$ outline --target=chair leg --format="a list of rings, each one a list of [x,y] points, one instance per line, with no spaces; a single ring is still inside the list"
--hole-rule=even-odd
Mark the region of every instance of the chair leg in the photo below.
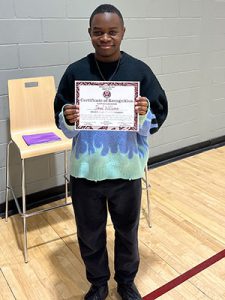
[[[7,223],[8,219],[8,209],[9,193],[9,155],[10,145],[12,142],[12,140],[10,140],[7,146],[6,161],[6,183],[5,200],[5,220]]]
[[[25,163],[23,158],[22,161],[22,212],[23,226],[23,230],[24,238],[23,236],[24,242],[23,248],[24,252],[24,260],[26,264],[28,262],[28,258],[27,241],[27,232],[26,209],[26,198],[25,181]]]
[[[68,174],[68,153],[66,149],[64,152],[64,170],[65,186],[65,204],[67,203],[68,195],[68,176],[67,178]]]
[[[152,227],[151,222],[151,214],[150,199],[150,186],[148,178],[148,170],[146,165],[145,170],[145,186],[146,190],[147,202],[147,209],[148,223],[149,227]]]

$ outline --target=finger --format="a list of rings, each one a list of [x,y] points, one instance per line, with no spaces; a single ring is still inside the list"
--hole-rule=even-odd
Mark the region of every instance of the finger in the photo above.
[[[137,106],[135,109],[136,112],[142,115],[147,113],[148,109],[148,107],[146,106]]]
[[[75,122],[75,118],[73,114],[73,116],[71,115],[69,116],[65,116],[66,121],[71,124],[74,124]]]
[[[135,102],[135,105],[142,106],[143,106],[147,107],[148,105],[148,101],[146,97],[138,97]]]
[[[140,110],[139,113],[140,115],[144,115],[148,112],[145,110]]]
[[[76,109],[67,109],[64,111],[64,115],[67,116],[74,115],[76,113]]]
[[[77,121],[75,119],[71,120],[73,119],[67,121],[71,124],[73,124]]]
[[[76,107],[76,105],[68,104],[64,106],[64,111],[70,109],[75,109]]]

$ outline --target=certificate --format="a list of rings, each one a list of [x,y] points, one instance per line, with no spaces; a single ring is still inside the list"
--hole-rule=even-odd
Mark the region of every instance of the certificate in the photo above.
[[[76,122],[75,127],[78,130],[106,130],[129,131],[138,131],[138,115],[135,111],[135,101],[139,94],[139,82],[101,81],[75,81],[75,102],[79,105],[80,111],[80,117],[78,122]]]

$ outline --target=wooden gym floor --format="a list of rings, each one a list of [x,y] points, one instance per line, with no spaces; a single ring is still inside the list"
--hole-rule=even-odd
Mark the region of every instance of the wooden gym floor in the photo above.
[[[143,297],[216,254],[225,249],[225,147],[221,147],[150,170],[149,174],[151,185],[152,229],[148,228],[146,221],[142,213],[139,234],[139,244],[141,261],[136,283]],[[72,207],[70,206],[39,215],[28,219],[28,228],[29,262],[25,265],[21,249],[22,241],[22,227],[21,219],[18,215],[10,217],[8,223],[0,218],[0,299],[9,300],[13,299],[24,300],[48,299],[53,300],[81,300],[89,285],[85,278],[85,274],[78,247]],[[192,300],[225,299],[225,259],[221,259],[158,298],[164,300]],[[107,228],[108,238],[108,247],[112,277],[109,283],[110,289],[108,300],[120,299],[116,292],[116,285],[113,279],[113,229],[109,219]],[[146,204],[145,192],[143,192],[143,208]]]

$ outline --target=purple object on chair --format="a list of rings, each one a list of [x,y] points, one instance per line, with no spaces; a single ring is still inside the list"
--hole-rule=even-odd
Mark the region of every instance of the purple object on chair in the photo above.
[[[37,134],[25,135],[22,136],[24,140],[28,146],[36,144],[38,144],[52,142],[57,141],[62,139],[56,135],[56,134],[52,132],[48,132],[46,133],[41,133]]]

